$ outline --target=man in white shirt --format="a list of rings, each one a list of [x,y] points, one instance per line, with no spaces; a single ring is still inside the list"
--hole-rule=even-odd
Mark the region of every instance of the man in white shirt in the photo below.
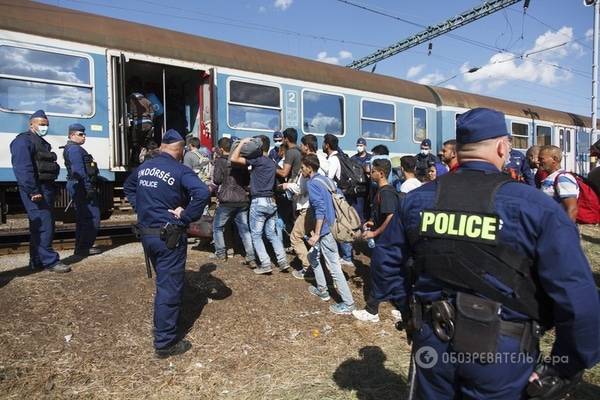
[[[405,180],[400,187],[400,191],[403,193],[407,193],[421,186],[422,183],[416,177],[415,171],[416,167],[416,158],[413,156],[403,156],[400,161],[401,161],[401,170]]]
[[[560,168],[562,157],[562,152],[559,147],[551,145],[541,147],[539,154],[539,168],[543,169],[549,174],[541,183],[541,190],[545,193],[553,198],[562,205],[570,219],[575,222],[577,215],[577,199],[579,195],[579,187],[575,178],[573,175]]]
[[[327,176],[337,184],[341,177],[341,166],[338,154],[339,150],[338,143],[338,138],[332,134],[326,134],[324,137],[323,148],[322,146],[323,152],[327,155],[327,159],[329,164]],[[352,243],[339,243],[341,257],[340,262],[342,266],[354,266],[352,259]]]

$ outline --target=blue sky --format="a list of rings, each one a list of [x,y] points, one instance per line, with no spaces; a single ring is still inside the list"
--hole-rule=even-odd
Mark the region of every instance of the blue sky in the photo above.
[[[472,23],[433,40],[432,54],[428,56],[428,44],[422,44],[378,63],[376,73],[527,103],[587,115],[591,109],[591,83],[593,8],[584,6],[580,0],[531,0],[527,13],[523,17],[523,1]],[[212,38],[315,60],[343,65],[396,42],[422,30],[419,26],[434,25],[481,4],[484,0],[403,0],[352,0],[348,1],[392,16],[382,16],[348,4],[342,0],[223,0],[217,1],[171,0],[167,2],[159,0],[49,0],[42,2]],[[481,67],[476,73],[465,72],[474,67]]]

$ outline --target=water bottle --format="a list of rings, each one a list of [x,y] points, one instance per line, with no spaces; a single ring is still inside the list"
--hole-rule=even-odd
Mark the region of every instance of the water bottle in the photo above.
[[[370,238],[367,240],[367,244],[369,248],[375,248],[376,244],[374,238]],[[369,227],[368,229],[367,227],[366,231],[370,231]]]
[[[316,244],[309,249],[309,253],[310,252],[314,249],[312,248],[317,248],[317,250],[320,246],[320,244],[318,241]],[[308,240],[310,239],[310,236],[305,234],[303,238],[308,244]]]

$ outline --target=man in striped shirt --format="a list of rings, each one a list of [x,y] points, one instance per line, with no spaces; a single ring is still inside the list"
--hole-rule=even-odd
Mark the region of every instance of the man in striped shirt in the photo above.
[[[541,183],[541,190],[546,194],[552,197],[562,205],[570,219],[575,222],[577,214],[577,199],[579,195],[579,187],[575,178],[573,175],[560,168],[562,157],[562,153],[559,147],[551,145],[542,146],[539,153],[539,167],[549,174]]]

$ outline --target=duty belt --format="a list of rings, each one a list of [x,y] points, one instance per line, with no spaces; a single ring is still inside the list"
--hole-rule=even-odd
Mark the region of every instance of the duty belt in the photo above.
[[[136,236],[153,235],[157,236],[161,234],[161,228],[160,227],[156,228],[143,227],[136,225],[135,224],[132,228],[133,231]]]
[[[541,327],[536,321],[512,321],[500,320],[500,334],[518,339],[520,342],[520,351],[531,353],[537,350],[537,341],[542,335]],[[440,301],[421,305],[422,309],[422,321],[428,323],[432,326],[434,332],[439,339],[445,342],[449,342],[452,338],[454,330],[453,311],[451,320],[442,321],[441,318],[449,314],[442,311],[440,316],[440,308],[436,307],[436,303],[443,303],[450,304],[446,301]]]

